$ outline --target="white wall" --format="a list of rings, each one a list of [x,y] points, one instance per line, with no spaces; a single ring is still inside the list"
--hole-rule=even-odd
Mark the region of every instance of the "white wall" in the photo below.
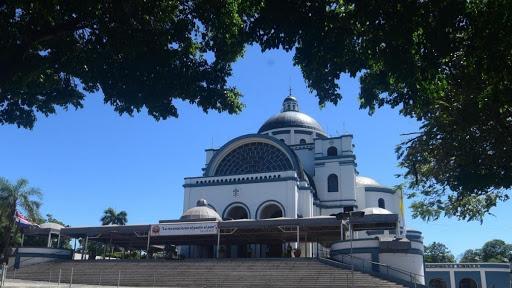
[[[293,145],[300,144],[300,140],[303,139],[307,141],[305,142],[309,144],[313,143],[315,138],[316,138],[315,134],[316,134],[314,130],[305,128],[281,128],[279,129],[275,129],[267,131],[264,134],[270,135],[278,139],[284,139],[284,140],[287,145]],[[299,130],[311,132],[311,135],[304,134],[294,132],[297,130]],[[286,131],[290,131],[290,133],[283,134],[279,134],[279,131]]]
[[[257,208],[266,201],[271,200],[277,201],[283,205],[286,213],[285,217],[296,218],[297,212],[298,191],[296,180],[278,180],[280,181],[272,182],[248,183],[244,184],[231,183],[214,185],[207,185],[199,187],[185,187],[184,211],[195,206],[198,199],[206,199],[210,205],[214,207],[222,218],[224,209],[233,202],[241,202],[248,206],[250,214],[250,218],[254,219],[259,215],[256,215]],[[214,179],[234,177],[239,178],[247,178],[264,175],[272,176],[277,174],[281,175],[281,179],[287,177],[296,177],[296,172],[288,171],[290,172],[270,173],[252,174],[236,176],[214,177],[206,177],[187,179],[185,184],[203,179]],[[236,188],[238,191],[238,196],[233,195]],[[270,181],[276,178],[272,178]]]
[[[358,210],[361,210],[368,207],[366,203],[366,194],[364,188],[364,187],[355,185],[355,193],[356,205],[358,206]]]
[[[352,138],[353,139],[352,135],[342,135],[337,137],[322,139],[315,139],[315,153],[317,156],[320,155],[327,156],[327,149],[332,146],[336,147],[338,151],[338,155],[349,155],[353,154]]]
[[[313,176],[315,172],[314,155],[314,149],[311,144],[307,144],[305,145],[300,145],[298,146],[290,147],[296,154],[302,163],[304,169],[309,175]]]
[[[315,183],[320,201],[347,200],[354,200],[355,198],[355,173],[353,165],[347,164],[339,164],[339,160],[335,161],[325,162],[324,166],[317,166],[315,170]],[[328,192],[327,178],[330,174],[334,174],[338,176],[338,192]],[[351,202],[355,205],[355,200]]]
[[[315,139],[315,183],[317,188],[318,196],[320,201],[327,201],[326,203],[334,204],[333,201],[341,201],[335,204],[341,205],[356,205],[355,176],[355,166],[353,162],[352,141],[352,136],[348,135],[344,135],[339,137],[324,139]],[[327,179],[330,174],[334,174],[338,176],[338,192],[327,192],[328,184]],[[337,156],[328,156],[327,151],[330,147],[335,147],[337,150]]]
[[[398,269],[420,275],[424,275],[423,255],[408,253],[383,253],[379,252],[379,261],[381,264],[385,264]],[[379,240],[370,239],[366,240],[352,241],[352,248],[369,248],[378,250],[380,246]],[[350,248],[350,241],[340,241],[332,244],[331,251],[343,249],[346,251]],[[408,274],[397,272],[390,269],[390,274],[396,277],[409,281],[411,280]],[[423,245],[420,243],[411,241],[411,248],[423,251]],[[366,253],[354,253],[354,256],[366,259],[367,260],[371,260],[370,254]],[[337,255],[333,257],[341,262],[342,258],[346,263],[348,261],[346,256]],[[421,280],[424,284],[424,278],[418,277],[417,279]],[[383,267],[380,272],[388,272],[386,271],[382,271]]]
[[[412,276],[419,281],[420,284],[424,284],[424,275],[424,268],[423,255],[414,254],[396,253],[379,253],[379,262],[384,263],[396,268],[402,269],[404,271],[411,272],[420,276]],[[412,281],[409,275],[391,269],[390,274],[396,277],[409,281]]]
[[[298,199],[298,205],[297,203],[298,209],[298,214],[300,214],[304,217],[312,217],[314,216],[313,207],[313,196],[309,190],[301,190],[303,189],[297,191],[299,196]]]
[[[49,248],[43,247],[19,247],[17,250],[17,258],[19,255],[20,261],[20,267],[42,263],[55,261],[65,259],[72,260],[72,251],[68,249]]]
[[[385,203],[385,209],[390,211],[393,213],[400,214],[399,203],[400,202],[396,199],[399,198],[398,193],[390,194],[391,193],[382,192],[368,191],[366,192],[365,193],[365,208],[372,207],[378,207],[378,199],[380,198],[384,199]]]

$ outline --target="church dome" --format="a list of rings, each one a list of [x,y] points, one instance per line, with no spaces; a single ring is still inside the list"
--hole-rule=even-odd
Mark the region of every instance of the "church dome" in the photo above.
[[[362,209],[361,211],[365,212],[365,215],[379,215],[394,214],[388,210],[382,208],[376,207],[370,207],[368,208]]]
[[[281,112],[271,117],[262,125],[258,131],[258,133],[262,133],[271,130],[285,128],[302,128],[314,130],[316,132],[325,136],[326,134],[320,124],[314,119],[308,115],[300,112],[297,99],[290,95],[284,99],[283,103],[283,107]]]
[[[45,222],[47,223],[40,224],[39,227],[44,229],[48,228],[52,229],[59,230],[65,227],[57,223],[49,222]]]
[[[197,201],[196,206],[185,211],[181,217],[180,216],[180,220],[185,220],[206,219],[212,219],[221,220],[221,218],[217,212],[208,206],[208,204],[206,200],[205,199],[201,199]]]
[[[374,186],[378,187],[383,186],[375,180],[371,178],[362,176],[357,176],[356,179],[356,184],[360,185],[361,186]]]

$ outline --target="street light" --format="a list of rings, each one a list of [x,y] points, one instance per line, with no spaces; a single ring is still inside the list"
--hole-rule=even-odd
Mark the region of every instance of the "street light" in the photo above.
[[[341,212],[337,214],[336,215],[336,219],[342,221],[341,224],[341,240],[343,240],[343,228],[344,220],[346,223],[347,219],[349,224],[350,240],[350,252],[351,266],[352,288],[354,284],[354,270],[353,249],[353,227],[351,221],[352,219],[357,218],[363,218],[366,212],[362,211],[351,211],[349,212]]]

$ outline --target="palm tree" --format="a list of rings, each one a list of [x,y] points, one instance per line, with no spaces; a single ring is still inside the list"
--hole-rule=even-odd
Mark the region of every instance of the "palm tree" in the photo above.
[[[104,211],[102,218],[100,220],[102,223],[102,225],[124,225],[128,222],[127,217],[127,212],[123,210],[118,213],[112,208],[110,207],[105,210]],[[109,250],[111,255],[112,255],[115,245],[110,245],[110,249]],[[105,246],[105,250],[107,247],[109,246]]]
[[[112,208],[110,207],[105,210],[103,215],[101,219],[100,220],[102,223],[102,225],[124,225],[128,222],[127,217],[127,212],[125,211],[121,211],[118,213]]]
[[[3,234],[4,238],[2,242],[3,246],[2,257],[3,257],[2,261],[7,263],[10,252],[11,237],[17,234],[17,229],[12,233],[15,226],[15,214],[18,208],[24,211],[30,221],[37,222],[41,218],[39,210],[41,203],[42,194],[38,188],[28,187],[28,181],[25,179],[20,179],[15,182],[17,183],[11,183],[6,179],[0,176],[0,215],[3,226]]]
[[[115,224],[120,225],[126,225],[127,221],[128,223],[127,216],[127,212],[123,210],[124,211],[120,211],[116,216],[116,219]]]

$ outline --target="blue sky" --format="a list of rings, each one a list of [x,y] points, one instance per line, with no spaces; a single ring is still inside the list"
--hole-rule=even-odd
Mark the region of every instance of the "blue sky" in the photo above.
[[[182,211],[184,177],[199,176],[205,161],[204,149],[220,146],[232,138],[243,134],[254,133],[267,118],[278,112],[290,85],[298,99],[302,111],[317,119],[331,136],[348,132],[354,135],[355,151],[360,175],[372,177],[383,184],[391,186],[400,182],[393,176],[399,172],[394,148],[404,138],[399,134],[417,131],[420,124],[414,120],[400,116],[397,111],[387,108],[380,109],[372,116],[358,108],[359,85],[357,80],[344,76],[340,81],[343,101],[337,106],[330,104],[320,110],[315,96],[307,89],[299,69],[292,65],[292,55],[281,51],[261,53],[257,47],[250,47],[242,59],[234,65],[234,76],[229,80],[244,94],[243,101],[247,107],[238,115],[220,114],[216,112],[204,113],[196,107],[187,103],[178,103],[180,118],[157,122],[143,113],[133,116],[118,116],[111,107],[103,104],[101,93],[87,96],[84,109],[64,111],[48,118],[40,118],[33,130],[18,129],[14,126],[0,126],[0,148],[2,152],[0,175],[13,181],[21,177],[29,179],[31,185],[40,188],[44,194],[43,214],[50,213],[71,226],[97,225],[104,209],[108,207],[127,211],[129,224],[154,223],[161,219],[173,219],[179,217]],[[503,203],[492,211],[496,216],[486,216],[484,224],[446,219],[428,223],[410,217],[407,211],[407,226],[423,231],[426,243],[440,241],[446,244],[456,256],[471,248],[478,248],[487,241],[498,238],[512,243],[512,225],[510,221],[509,203]]]

